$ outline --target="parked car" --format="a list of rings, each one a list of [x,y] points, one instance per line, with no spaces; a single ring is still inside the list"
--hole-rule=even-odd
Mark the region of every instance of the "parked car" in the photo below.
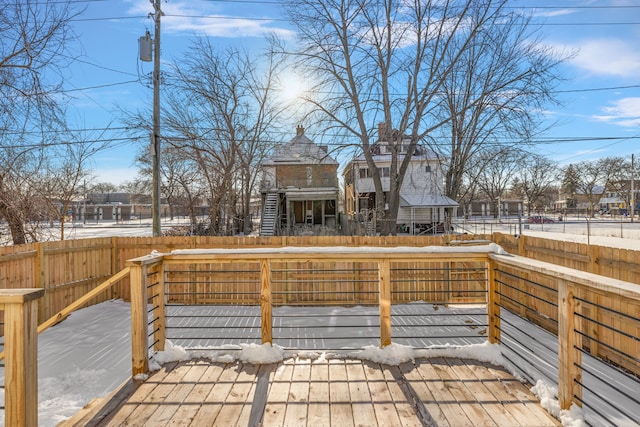
[[[540,223],[538,224],[547,223],[552,223],[556,222],[552,219],[547,217],[541,216],[529,216],[527,220],[528,223]]]

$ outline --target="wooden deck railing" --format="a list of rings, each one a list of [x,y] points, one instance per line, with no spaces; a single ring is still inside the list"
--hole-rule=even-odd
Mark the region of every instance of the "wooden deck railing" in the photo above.
[[[0,359],[5,361],[5,400],[4,404],[5,416],[5,426],[36,426],[38,409],[37,367],[38,347],[37,349],[38,334],[60,322],[72,312],[81,307],[101,293],[107,291],[115,284],[129,275],[129,269],[125,268],[89,292],[67,306],[46,321],[38,325],[38,302],[45,294],[45,289],[0,289],[0,312],[4,317],[4,350],[0,352]]]
[[[149,350],[163,351],[166,337],[166,304],[252,304],[261,307],[261,342],[273,343],[273,304],[302,305],[343,305],[376,304],[379,308],[379,344],[382,348],[393,342],[392,305],[406,303],[420,298],[429,303],[447,304],[456,302],[485,303],[487,308],[489,342],[502,344],[504,312],[513,313],[556,334],[558,341],[558,396],[562,408],[567,409],[572,402],[582,406],[582,356],[586,354],[621,368],[640,379],[640,289],[638,285],[525,258],[497,253],[495,245],[449,247],[357,247],[257,248],[205,250],[179,250],[130,259],[126,268],[75,304],[75,309],[94,295],[103,292],[121,279],[130,279],[132,314],[132,375],[145,374],[149,368]],[[6,420],[23,419],[29,426],[35,410],[36,385],[26,386],[33,383],[35,349],[36,301],[45,291],[6,290],[0,297],[6,328],[28,328],[17,332],[8,329],[5,338],[6,364]],[[332,288],[335,292],[316,292],[316,284],[324,279],[315,275],[314,268],[323,265],[320,275],[330,276],[325,289]],[[234,291],[245,281],[254,281],[257,287],[255,292]],[[216,289],[221,296],[214,299],[201,298],[204,289]],[[222,283],[216,276],[219,271],[225,272]],[[192,286],[188,292],[176,292],[187,285]],[[52,317],[51,323],[57,322],[62,315]],[[233,273],[237,276],[234,281],[227,280]]]
[[[37,308],[38,299],[44,295],[44,290],[22,289],[15,289],[11,290],[0,290],[0,307],[4,309],[5,334],[4,344],[6,349],[5,364],[5,426],[34,426],[38,425],[37,408],[37,365],[38,348],[37,343]]]
[[[574,402],[582,406],[583,372],[583,355],[588,355],[623,370],[640,385],[640,286],[635,284],[517,256],[491,255],[489,257],[492,264],[492,303],[489,310],[493,319],[492,340],[500,343],[500,310],[505,309],[517,314],[521,317],[540,326],[558,336],[558,397],[561,408],[566,409]]]
[[[406,282],[398,277],[408,269],[397,266],[415,266],[424,262],[455,263],[482,263],[486,270],[486,280],[469,274],[463,287],[466,292],[484,285],[487,292],[480,295],[479,300],[466,295],[470,302],[486,302],[488,321],[488,340],[493,343],[501,343],[501,319],[507,310],[533,322],[544,325],[543,319],[557,318],[557,327],[547,327],[558,336],[558,396],[562,409],[568,409],[573,402],[582,407],[581,354],[585,352],[607,362],[611,361],[636,375],[640,374],[638,363],[640,319],[640,290],[637,285],[516,256],[494,253],[495,245],[449,248],[383,248],[379,247],[357,248],[263,248],[219,250],[186,250],[163,254],[154,254],[129,261],[132,282],[133,374],[147,373],[148,365],[148,349],[162,350],[165,339],[165,293],[170,286],[179,286],[199,271],[210,278],[200,281],[202,286],[215,287],[214,269],[240,264],[259,277],[259,297],[249,302],[261,306],[262,343],[272,343],[272,306],[276,293],[273,286],[282,286],[288,280],[274,280],[276,274],[292,277],[302,286],[311,279],[297,269],[296,265],[319,262],[336,263],[331,265],[365,262],[376,271],[376,280],[366,280],[364,284],[374,284],[364,294],[373,292],[379,306],[380,326],[379,341],[381,348],[393,343],[391,305],[408,302],[403,291],[397,288]],[[324,293],[311,291],[302,302],[306,305],[340,305],[340,301],[324,299]],[[443,276],[431,277],[433,284],[414,277],[408,281],[428,287],[436,283],[451,282],[450,269]],[[541,296],[525,288],[536,281],[544,282],[552,294]],[[217,300],[215,304],[247,304],[247,300],[232,294],[227,301]],[[203,293],[196,288],[181,304],[202,304],[194,296]],[[442,288],[430,290],[423,295],[434,295],[434,302],[442,303]],[[153,302],[153,322],[148,323],[148,302]],[[555,308],[551,310],[538,302],[548,298]],[[585,309],[585,304],[594,300],[598,305]],[[607,314],[607,306],[615,306],[615,312]],[[237,280],[252,280],[247,273]],[[344,276],[343,281],[355,281],[353,277]],[[331,286],[342,286],[339,280]],[[348,269],[334,267],[340,272]],[[614,359],[613,354],[624,355]],[[517,286],[526,291],[519,293]],[[149,326],[154,329],[149,335]]]
[[[481,239],[490,239],[511,253],[633,283],[640,284],[640,251],[628,250],[552,240],[523,235],[518,237],[496,233],[489,235],[399,236],[288,236],[266,237],[247,236],[117,237],[45,242],[16,246],[0,247],[0,288],[45,288],[45,295],[39,302],[39,322],[48,319],[79,297],[86,294],[125,267],[127,260],[142,256],[152,251],[169,252],[176,249],[260,247],[315,246],[370,246],[383,247],[406,246],[444,246],[456,242]],[[94,297],[87,305],[95,304],[116,298],[129,299],[129,282],[127,277],[121,283]],[[0,323],[0,335],[4,332]]]

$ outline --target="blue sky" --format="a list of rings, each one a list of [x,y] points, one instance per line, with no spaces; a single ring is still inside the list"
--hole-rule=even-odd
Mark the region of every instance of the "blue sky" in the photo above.
[[[564,105],[546,110],[546,118],[557,125],[541,136],[536,151],[564,164],[608,156],[640,154],[640,0],[594,0],[534,1],[513,0],[513,7],[526,7],[535,14],[535,21],[540,24],[547,43],[558,48],[576,51],[575,57],[561,67],[561,73],[567,79],[557,88]],[[95,129],[88,132],[97,138],[101,129],[111,126],[118,126],[119,108],[144,108],[151,105],[152,89],[147,85],[153,64],[139,62],[137,41],[148,29],[153,33],[153,20],[147,16],[154,10],[149,0],[93,0],[86,3],[86,10],[73,24],[80,41],[74,50],[81,54],[80,61],[65,75],[65,88],[74,98],[70,109],[71,127],[77,129]],[[207,34],[220,44],[235,44],[248,47],[259,45],[267,32],[275,32],[284,37],[295,37],[291,28],[283,18],[277,0],[244,1],[240,0],[170,0],[162,4],[162,62],[166,63],[179,57],[195,35]],[[133,162],[137,147],[126,141],[115,141],[113,148],[96,156],[93,168],[98,181],[120,183],[135,176]]]

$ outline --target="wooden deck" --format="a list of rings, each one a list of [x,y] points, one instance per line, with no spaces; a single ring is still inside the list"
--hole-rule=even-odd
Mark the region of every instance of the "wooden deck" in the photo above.
[[[129,382],[109,397],[92,403],[62,425],[67,426],[266,426],[456,426],[556,426],[561,425],[542,408],[527,386],[519,382],[501,368],[471,360],[435,358],[424,359],[393,366],[357,360],[330,359],[326,360],[290,359],[277,364],[255,365],[237,362],[228,364],[199,360],[168,364],[141,383]]]

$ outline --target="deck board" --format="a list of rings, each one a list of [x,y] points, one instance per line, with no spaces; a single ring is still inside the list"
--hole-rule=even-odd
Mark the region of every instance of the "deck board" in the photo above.
[[[64,426],[168,425],[177,426],[339,426],[460,426],[464,425],[555,426],[561,425],[542,408],[527,386],[519,382],[502,368],[467,359],[436,358],[424,359],[393,366],[366,361],[336,359],[322,360],[288,359],[277,364],[255,365],[238,362],[225,364],[199,360],[168,364],[135,387],[127,386],[128,400],[118,393],[119,404],[105,401],[69,420]]]
[[[205,399],[224,370],[224,365],[214,365],[200,362],[192,369],[193,373],[193,377],[197,377],[199,371],[200,376],[189,392],[185,397],[182,404],[173,415],[169,421],[168,425],[173,426],[180,426],[184,427],[189,426]]]
[[[330,417],[329,396],[329,365],[324,363],[320,364],[311,364],[309,396],[309,406],[307,414],[307,425],[310,427],[320,427],[325,426]]]
[[[379,365],[365,361],[363,365],[365,377],[367,382],[376,419],[379,426],[399,426],[403,425],[400,419],[399,412],[396,407],[382,370]]]
[[[329,367],[330,415],[330,421],[331,425],[350,427],[354,426],[353,413],[345,363],[345,360],[330,360]]]

